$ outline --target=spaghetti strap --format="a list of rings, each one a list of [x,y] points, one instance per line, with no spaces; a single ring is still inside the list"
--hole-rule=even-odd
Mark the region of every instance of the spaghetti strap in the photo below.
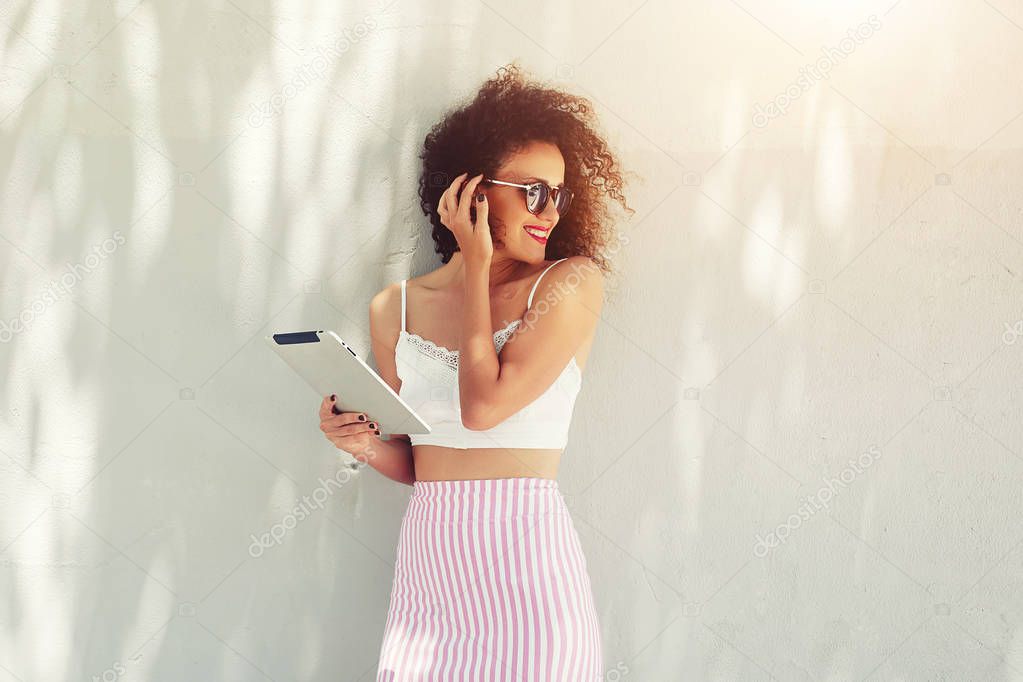
[[[531,307],[534,294],[538,285],[540,280],[549,269],[558,263],[562,261],[567,259],[567,257],[558,260],[548,266],[540,275],[534,283],[527,302],[527,310]]]
[[[407,331],[406,328],[406,281],[404,278],[401,282],[401,317],[402,331]]]

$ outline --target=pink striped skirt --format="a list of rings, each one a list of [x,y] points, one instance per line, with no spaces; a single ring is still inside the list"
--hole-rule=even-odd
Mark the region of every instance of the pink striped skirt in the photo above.
[[[430,680],[598,682],[602,675],[601,637],[586,563],[577,534],[556,481],[543,478],[518,478],[442,481],[416,481],[400,531],[394,579],[378,666],[377,682],[400,682]]]

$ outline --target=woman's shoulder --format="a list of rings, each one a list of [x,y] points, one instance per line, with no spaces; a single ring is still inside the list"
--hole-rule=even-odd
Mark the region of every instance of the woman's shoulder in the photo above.
[[[405,279],[406,284],[406,288],[429,289],[433,289],[442,288],[444,281],[442,274],[441,276],[442,266],[418,276],[411,276]],[[389,286],[388,289],[392,287],[400,293],[401,279]]]
[[[545,289],[557,289],[560,282],[576,287],[581,284],[585,290],[592,292],[603,290],[604,276],[602,271],[595,261],[590,257],[585,255],[575,255],[551,261],[540,270],[545,273],[540,281],[539,287]]]
[[[430,288],[436,270],[419,276],[400,279],[390,283],[374,295],[371,302],[371,306],[385,307],[389,301],[396,299],[400,300],[402,282],[405,282],[406,289],[423,287]]]
[[[402,281],[405,281],[406,296],[408,296],[408,291],[413,288],[431,288],[434,271],[417,277],[411,277],[392,282],[372,296],[369,306],[370,320],[371,326],[379,323],[379,327],[389,329],[393,327],[395,335],[400,330],[401,300]]]
[[[553,261],[554,265],[544,266],[544,273],[535,280],[531,308],[535,308],[546,301],[548,305],[552,301],[570,298],[586,309],[599,312],[602,308],[604,295],[604,274],[592,258],[584,255],[577,255]]]
[[[400,290],[401,284],[400,280],[389,284],[372,297],[369,304],[369,318],[371,333],[374,337],[381,335],[388,337],[396,335],[400,329]]]

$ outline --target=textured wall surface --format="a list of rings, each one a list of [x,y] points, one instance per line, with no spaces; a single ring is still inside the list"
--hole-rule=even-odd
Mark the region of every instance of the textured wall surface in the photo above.
[[[1023,680],[1023,34],[1023,4],[1009,0],[890,0],[860,3],[686,0],[320,3],[10,0],[0,13],[0,682],[78,680],[373,680],[389,595],[399,526],[410,490],[369,469],[356,471],[318,430],[318,398],[262,344],[265,333],[295,329],[335,329],[368,355],[368,301],[381,287],[439,266],[415,192],[422,135],[444,111],[513,58],[540,77],[589,97],[633,179],[608,296],[559,477],[589,562],[603,632],[607,680]]]

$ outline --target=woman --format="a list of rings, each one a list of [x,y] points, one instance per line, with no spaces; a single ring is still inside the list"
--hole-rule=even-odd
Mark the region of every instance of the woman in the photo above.
[[[331,442],[393,479],[414,486],[400,533],[392,592],[378,666],[378,680],[599,680],[602,674],[601,639],[585,557],[555,478],[602,305],[602,250],[609,240],[606,195],[626,205],[615,160],[592,125],[592,110],[586,100],[525,82],[514,64],[483,85],[472,103],[447,115],[426,137],[419,192],[443,266],[423,276],[392,285],[374,297],[369,308],[373,351],[380,375],[432,426],[430,435],[380,434],[370,414],[334,413],[331,395],[321,405],[321,428]]]

